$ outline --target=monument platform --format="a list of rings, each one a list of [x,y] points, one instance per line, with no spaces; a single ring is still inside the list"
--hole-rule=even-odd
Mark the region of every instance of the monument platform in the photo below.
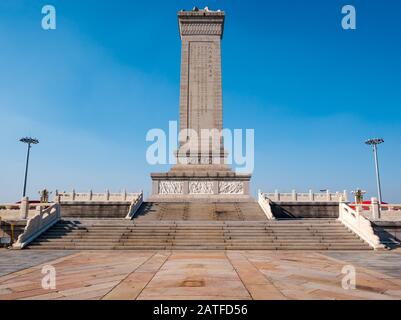
[[[157,201],[185,201],[232,202],[247,202],[254,201],[249,195],[249,186],[251,175],[239,175],[231,171],[214,171],[205,169],[197,168],[192,171],[188,170],[173,170],[167,173],[155,173],[151,175],[153,183],[152,190],[152,197],[148,200],[152,202]]]

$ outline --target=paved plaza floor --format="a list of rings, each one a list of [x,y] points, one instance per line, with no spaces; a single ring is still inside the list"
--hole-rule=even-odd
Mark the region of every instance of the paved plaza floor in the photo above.
[[[109,299],[160,299],[164,300],[187,299],[239,299],[243,300],[260,299],[401,299],[401,252],[317,252],[271,251],[102,251],[14,251],[0,250],[0,300],[19,299]],[[48,274],[42,274],[43,267],[50,265],[56,269],[56,288],[47,290],[42,288],[42,280]],[[343,289],[344,270],[356,269],[356,289]]]

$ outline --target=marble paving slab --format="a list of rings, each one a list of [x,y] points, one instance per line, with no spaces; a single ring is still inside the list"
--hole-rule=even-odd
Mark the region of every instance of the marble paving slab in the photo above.
[[[53,300],[64,299],[81,300],[94,299],[117,300],[181,300],[185,299],[206,300],[281,300],[285,299],[298,300],[318,300],[322,299],[333,300],[365,299],[374,300],[401,299],[401,252],[311,252],[277,251],[73,251],[14,251],[0,250],[0,300],[28,299],[33,300]],[[42,289],[42,267],[46,265],[54,266],[56,273],[56,289]],[[356,288],[348,290],[343,288],[342,281],[344,277],[343,267],[352,265],[356,272]]]

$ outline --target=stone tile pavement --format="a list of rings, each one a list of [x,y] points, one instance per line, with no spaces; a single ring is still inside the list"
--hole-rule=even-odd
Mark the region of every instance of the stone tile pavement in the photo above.
[[[6,275],[6,274],[29,268],[45,262],[49,261],[72,254],[72,252],[64,251],[53,251],[43,255],[43,252],[37,251],[19,251],[16,255],[16,252],[11,250],[0,249],[0,276]]]
[[[0,300],[21,299],[104,299],[108,300],[119,299],[129,300],[134,299],[154,300],[195,299],[241,300],[258,299],[401,299],[401,252],[330,252],[258,251],[94,251],[8,251],[1,250],[0,255]],[[44,290],[41,285],[44,276],[41,271],[44,265],[53,265],[56,271],[56,290]],[[356,267],[356,290],[346,290],[342,288],[343,268],[346,264]]]

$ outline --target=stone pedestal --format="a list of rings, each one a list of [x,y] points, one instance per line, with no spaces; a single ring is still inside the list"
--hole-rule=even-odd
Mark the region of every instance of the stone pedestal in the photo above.
[[[151,175],[153,183],[152,189],[153,189],[151,201],[208,201],[212,202],[227,201],[241,201],[250,200],[249,191],[250,175],[239,175],[230,171],[224,172],[204,172],[200,171],[188,172],[180,172],[172,171],[168,173],[155,173]]]

